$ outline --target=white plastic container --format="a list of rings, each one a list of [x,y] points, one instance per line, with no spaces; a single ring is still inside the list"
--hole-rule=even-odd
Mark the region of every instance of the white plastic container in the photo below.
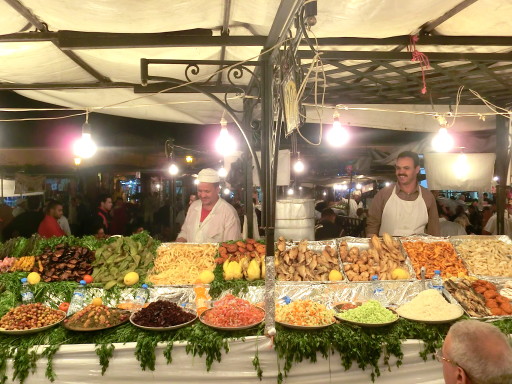
[[[288,200],[281,200],[276,202],[276,212],[275,235],[276,239],[281,236],[288,240],[314,240],[314,232],[315,220],[314,209],[315,203],[314,199],[292,199]]]

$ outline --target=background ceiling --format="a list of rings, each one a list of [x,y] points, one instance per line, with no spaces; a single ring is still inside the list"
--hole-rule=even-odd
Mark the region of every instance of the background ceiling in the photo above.
[[[274,23],[279,23],[281,8],[292,1],[263,0],[214,0],[206,2],[199,0],[152,1],[70,0],[65,5],[59,0],[0,0],[0,89],[13,89],[26,97],[61,106],[82,109],[96,107],[95,112],[143,119],[196,124],[215,124],[221,119],[222,111],[205,96],[197,93],[169,93],[151,94],[152,87],[141,88],[141,58],[155,59],[240,61],[257,58]],[[323,66],[320,70],[327,76],[326,103],[379,107],[389,110],[406,110],[447,112],[454,107],[457,88],[462,85],[503,106],[512,100],[512,61],[511,48],[512,28],[512,3],[507,0],[319,0],[317,22],[308,34],[318,42]],[[437,130],[438,125],[430,116],[350,110],[342,113],[341,121],[351,126],[430,132]],[[423,96],[420,65],[410,61],[411,54],[407,52],[408,36],[417,33],[421,36],[416,48],[430,57],[431,68],[426,70],[427,94]],[[476,118],[461,118],[453,128],[460,131],[495,129],[493,117],[483,121]],[[172,77],[185,80],[185,65],[151,65],[151,75]],[[462,96],[460,110],[481,113],[490,112],[475,96],[466,91]],[[332,109],[320,111],[308,106],[307,119],[309,123],[332,122]],[[299,52],[305,69],[309,69],[312,53],[305,44]],[[225,35],[235,45],[213,46],[207,41]],[[227,83],[227,74],[213,76],[209,84],[218,88]],[[214,73],[219,66],[205,66],[195,79]],[[243,87],[248,84],[251,76],[247,73],[236,83]],[[230,94],[233,105],[241,107],[240,95]],[[255,38],[235,44],[233,38]]]

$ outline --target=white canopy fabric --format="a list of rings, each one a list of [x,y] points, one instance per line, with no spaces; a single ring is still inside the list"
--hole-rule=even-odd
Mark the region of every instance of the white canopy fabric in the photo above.
[[[71,0],[64,3],[59,0],[19,0],[53,31],[66,30],[90,32],[148,33],[176,31],[199,28],[209,29],[218,36],[222,27],[225,2],[220,0],[205,1],[201,0],[152,0],[148,1],[128,0]],[[323,0],[318,2],[318,23],[311,29],[316,37],[365,37],[382,38],[416,33],[423,24],[439,17],[458,4],[461,0],[357,0]],[[134,94],[131,88],[124,89],[34,90],[19,91],[22,96],[67,107],[80,108],[118,106],[101,109],[95,112],[138,118],[175,122],[206,124],[218,123],[222,114],[221,108],[200,94]],[[0,46],[0,82],[25,83],[92,83],[97,81],[50,42],[2,42]],[[195,60],[220,60],[221,47],[164,48],[105,49],[73,50],[77,55],[98,72],[116,82],[140,83],[140,58]],[[472,36],[512,36],[512,3],[507,0],[479,0],[436,28],[437,33],[449,35]],[[233,0],[229,20],[230,36],[268,35],[279,5],[280,0]],[[346,123],[370,127],[403,130],[433,131],[437,126],[433,119],[420,116],[362,111],[346,111],[340,119]],[[8,34],[26,30],[28,22],[6,3],[0,0],[0,34]],[[255,58],[263,47],[227,47],[225,59],[239,61]],[[473,118],[461,120],[460,130],[494,129],[494,119],[488,118],[485,122]],[[184,80],[184,66],[162,66],[151,70],[153,75],[166,75]],[[456,48],[462,52],[509,52],[511,47],[480,47],[466,46]],[[454,47],[421,47],[427,52],[453,51]],[[315,110],[309,106],[307,113],[308,122],[317,122],[319,118]],[[217,71],[217,67],[210,66],[201,70],[199,76]],[[340,49],[374,50],[378,47],[344,47]],[[470,111],[484,112],[489,110],[482,106],[471,106]],[[385,108],[401,110],[425,107],[395,106]],[[324,123],[332,120],[332,110],[324,113]],[[247,74],[239,81],[246,85],[251,78]],[[235,105],[241,106],[241,100],[235,100]]]
[[[494,172],[494,165],[496,157],[495,153],[460,154],[448,153],[426,153],[424,158],[427,177],[428,189],[435,190],[485,191],[490,191]]]

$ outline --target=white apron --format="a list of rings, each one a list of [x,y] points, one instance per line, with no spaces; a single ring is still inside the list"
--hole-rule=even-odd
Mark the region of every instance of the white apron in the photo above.
[[[415,234],[420,234],[425,233],[425,228],[428,222],[428,213],[426,205],[422,196],[422,188],[418,186],[419,190],[419,194],[416,200],[412,201],[406,201],[399,198],[396,192],[396,186],[394,189],[383,210],[379,235],[381,236],[385,233],[395,236],[409,236]]]

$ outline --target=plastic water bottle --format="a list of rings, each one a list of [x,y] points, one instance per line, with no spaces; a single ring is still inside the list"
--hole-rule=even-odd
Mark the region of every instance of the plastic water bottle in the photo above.
[[[133,303],[134,303],[134,307],[136,310],[142,308],[148,299],[149,297],[149,292],[148,285],[144,284],[136,291]]]
[[[435,270],[434,273],[435,273],[433,277],[431,282],[432,286],[432,288],[438,290],[441,294],[443,291],[443,280],[441,276],[441,271],[439,270]]]
[[[378,275],[373,275],[372,278],[372,286],[374,298],[384,306],[388,305],[384,287],[380,281],[378,279]]]
[[[28,283],[27,278],[22,278],[21,281],[22,285],[21,290],[21,296],[22,302],[23,304],[27,304],[34,303],[35,299],[34,294],[31,289],[30,285]]]
[[[68,316],[73,314],[81,310],[85,305],[85,299],[86,283],[84,280],[80,280],[78,287],[75,290],[72,296],[67,314]]]

